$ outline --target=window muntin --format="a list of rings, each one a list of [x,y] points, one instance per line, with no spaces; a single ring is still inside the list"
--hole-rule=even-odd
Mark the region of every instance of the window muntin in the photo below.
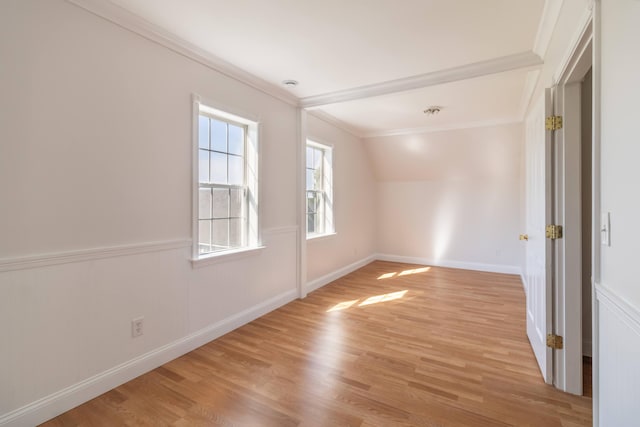
[[[310,237],[333,233],[334,229],[333,224],[332,170],[332,151],[331,147],[308,141],[306,149],[306,212],[307,234]]]
[[[200,257],[257,246],[258,242],[257,171],[257,123],[251,122],[243,123],[231,119],[229,114],[215,110],[200,104],[197,128],[197,151],[198,181],[197,226],[195,256]]]

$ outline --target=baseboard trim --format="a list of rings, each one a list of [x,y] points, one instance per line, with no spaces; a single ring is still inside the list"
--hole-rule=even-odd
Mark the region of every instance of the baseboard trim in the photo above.
[[[600,283],[595,283],[596,297],[599,303],[605,306],[623,322],[638,334],[640,335],[640,310],[621,296],[618,293],[607,286]]]
[[[29,404],[8,413],[0,416],[0,426],[20,427],[37,425],[79,405],[195,349],[292,301],[297,298],[297,291],[292,289],[254,306],[193,333],[128,361]]]
[[[341,268],[333,272],[316,279],[306,283],[305,288],[305,293],[309,293],[314,291],[368,264],[376,259],[376,255],[374,254],[367,257]]]
[[[446,260],[436,261],[418,257],[412,257],[389,254],[377,254],[376,259],[384,261],[436,266],[443,267],[470,270],[488,272],[521,275],[522,278],[521,269],[517,266],[499,265]]]

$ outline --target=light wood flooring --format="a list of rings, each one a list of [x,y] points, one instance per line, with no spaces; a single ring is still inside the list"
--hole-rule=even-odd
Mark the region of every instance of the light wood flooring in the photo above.
[[[199,426],[250,427],[327,426],[408,426],[431,427],[466,426],[591,426],[591,399],[563,393],[543,383],[526,336],[524,293],[518,276],[411,265],[377,261],[310,294],[306,299],[293,302],[171,362],[49,421],[45,426]]]

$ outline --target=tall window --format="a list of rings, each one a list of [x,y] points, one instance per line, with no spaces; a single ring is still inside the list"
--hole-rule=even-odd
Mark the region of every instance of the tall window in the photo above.
[[[197,256],[257,246],[257,128],[255,123],[200,105],[198,119],[198,215],[197,220],[198,235]]]
[[[331,147],[307,140],[306,155],[306,194],[307,237],[313,237],[325,234],[334,233],[333,214],[332,168],[332,151]]]

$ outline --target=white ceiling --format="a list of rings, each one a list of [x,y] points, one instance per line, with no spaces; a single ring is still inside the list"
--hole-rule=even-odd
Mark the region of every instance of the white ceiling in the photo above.
[[[295,79],[301,83],[288,91],[304,106],[312,106],[342,122],[355,133],[365,136],[417,129],[464,127],[474,123],[504,122],[521,120],[522,100],[526,98],[528,73],[542,62],[533,52],[545,5],[545,0],[181,0],[108,0],[174,37],[282,89],[282,80]],[[436,117],[426,117],[421,111],[431,105],[441,105],[446,108]]]

